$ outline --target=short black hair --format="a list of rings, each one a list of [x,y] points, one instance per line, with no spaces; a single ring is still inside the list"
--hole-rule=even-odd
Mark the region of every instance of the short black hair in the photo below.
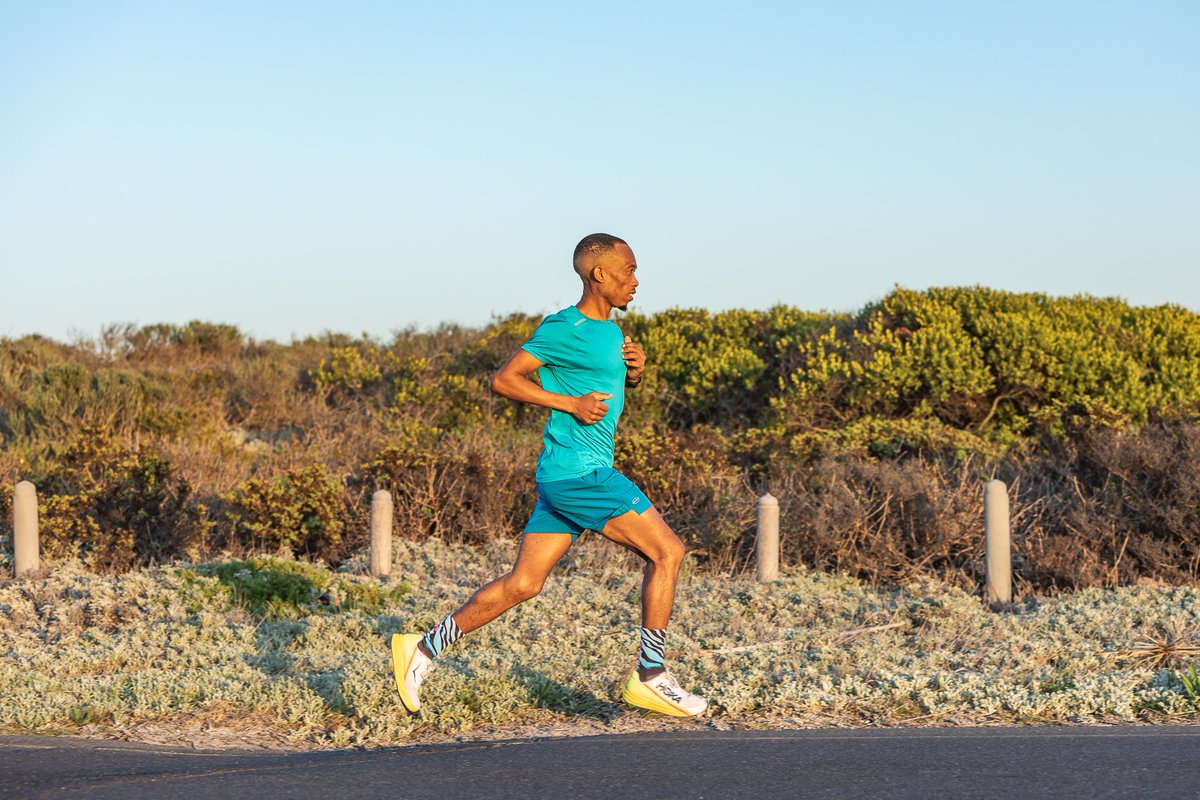
[[[575,248],[573,256],[573,263],[577,269],[588,255],[595,255],[612,249],[619,244],[629,245],[623,239],[606,233],[592,233],[582,238]]]

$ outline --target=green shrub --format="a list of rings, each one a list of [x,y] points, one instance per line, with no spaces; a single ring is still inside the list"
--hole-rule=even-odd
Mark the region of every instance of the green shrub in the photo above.
[[[414,422],[441,430],[463,430],[483,423],[486,409],[495,404],[489,393],[488,384],[490,376],[469,375],[441,372],[433,368],[427,358],[411,358],[391,376],[394,388],[389,413],[398,419],[401,425]]]
[[[41,548],[47,559],[77,557],[94,568],[122,570],[141,564],[158,563],[185,555],[201,543],[206,527],[203,521],[204,508],[191,503],[191,488],[169,461],[154,452],[138,452],[126,449],[98,428],[84,428],[45,472],[36,472],[30,477],[38,490],[39,524]]]
[[[1085,422],[1114,426],[1141,425],[1153,417],[1195,412],[1200,406],[1200,317],[1180,307],[1133,308],[1120,301],[1088,297],[1052,298],[1037,294],[1017,294],[976,287],[917,291],[898,288],[879,302],[863,309],[850,332],[832,324],[824,334],[798,348],[795,368],[782,376],[781,393],[771,401],[779,421],[798,434],[841,433],[840,441],[850,448],[879,449],[874,429],[852,437],[846,429],[859,419],[924,418],[1004,447],[1066,436],[1068,427]],[[971,440],[952,435],[931,438],[930,445],[960,448]]]
[[[368,345],[364,346],[335,348],[329,358],[322,359],[318,368],[309,372],[309,377],[322,394],[333,399],[332,394],[336,391],[348,396],[379,385],[389,364],[385,363],[391,360],[388,353],[381,353],[377,348]]]
[[[194,320],[182,325],[167,323],[160,323],[139,327],[131,324],[106,326],[101,333],[100,345],[107,354],[138,358],[143,358],[170,349],[192,350],[202,354],[228,357],[240,354],[249,343],[247,338],[236,326],[225,324]]]
[[[388,590],[371,581],[356,581],[348,576],[334,574],[317,565],[286,559],[254,557],[246,560],[200,565],[195,570],[199,574],[213,577],[231,592],[232,601],[257,617],[267,619],[296,619],[315,612],[333,612],[358,608],[369,614],[378,614],[387,603],[396,601],[412,590],[405,582]]]
[[[632,421],[666,420],[682,428],[699,422],[737,427],[761,423],[769,410],[768,399],[776,388],[779,364],[788,358],[789,351],[810,340],[819,327],[838,317],[779,306],[766,311],[731,310],[714,314],[704,309],[673,309],[648,317],[631,315],[622,321],[623,331],[644,346],[649,367],[641,386],[626,398]]]
[[[250,478],[222,498],[229,504],[226,514],[238,538],[246,545],[256,549],[293,554],[322,555],[335,552],[345,527],[343,485],[323,464],[311,464],[289,470],[278,478]]]
[[[300,616],[313,605],[328,581],[328,572],[320,568],[300,562],[277,559],[252,558],[248,560],[200,566],[199,572],[216,577],[220,583],[231,589],[234,602],[259,617],[292,618]]]
[[[456,374],[490,376],[518,348],[527,341],[541,321],[541,317],[518,313],[496,319],[476,335],[472,337],[453,353],[448,360],[448,371]]]
[[[116,435],[127,436],[138,430],[167,435],[178,433],[186,424],[186,413],[172,402],[168,385],[156,377],[129,370],[103,368],[92,370],[79,363],[65,362],[25,375],[18,394],[0,415],[0,439],[21,449],[32,452],[49,443],[66,441],[79,428],[89,426],[99,428]]]

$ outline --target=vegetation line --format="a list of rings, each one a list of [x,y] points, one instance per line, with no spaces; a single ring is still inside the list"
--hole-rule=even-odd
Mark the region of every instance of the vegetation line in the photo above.
[[[1180,585],[1200,581],[1200,318],[1180,306],[1136,307],[1112,298],[1011,293],[979,287],[897,288],[854,314],[811,312],[787,306],[713,313],[692,308],[621,317],[618,324],[647,351],[648,370],[639,388],[628,392],[615,465],[640,484],[697,556],[696,566],[718,576],[743,570],[753,549],[753,502],[766,490],[779,498],[784,563],[856,575],[881,587],[930,574],[968,589],[981,581],[979,502],[984,480],[996,477],[1011,485],[1017,593],[1128,585],[1142,579]],[[487,389],[494,370],[531,335],[538,318],[512,314],[478,330],[448,325],[434,331],[400,330],[388,341],[330,333],[285,344],[255,341],[228,324],[113,325],[95,339],[63,344],[35,336],[0,340],[0,517],[11,518],[12,487],[24,477],[38,484],[45,559],[79,558],[94,570],[119,571],[181,559],[196,562],[282,553],[342,564],[366,545],[370,495],[382,487],[395,496],[396,538],[481,543],[512,540],[537,502],[532,477],[546,413],[498,398]]]

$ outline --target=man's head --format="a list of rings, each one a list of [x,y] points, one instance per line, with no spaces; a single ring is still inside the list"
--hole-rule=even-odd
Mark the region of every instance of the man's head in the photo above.
[[[573,259],[574,268],[584,284],[585,290],[598,293],[612,306],[626,311],[638,285],[635,273],[637,264],[631,249],[623,239],[604,233],[595,233],[584,237],[576,246]]]

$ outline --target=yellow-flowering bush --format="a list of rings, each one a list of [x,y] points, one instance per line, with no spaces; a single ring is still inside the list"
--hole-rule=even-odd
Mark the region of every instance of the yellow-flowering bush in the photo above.
[[[935,289],[920,292],[899,288],[861,312],[852,330],[831,326],[817,338],[797,347],[796,367],[780,377],[780,392],[771,401],[779,420],[800,435],[793,442],[838,441],[849,447],[886,451],[901,443],[874,438],[879,426],[860,426],[864,439],[848,435],[857,419],[927,417],[957,431],[939,442],[959,449],[974,436],[1005,448],[1065,435],[1068,426],[1086,422],[1113,426],[1139,425],[1154,417],[1196,413],[1200,405],[1200,317],[1181,307],[1133,308],[1120,301],[1082,296],[1059,298],[974,287]]]
[[[345,524],[343,483],[322,464],[310,464],[292,469],[275,478],[253,478],[236,487],[223,498],[229,505],[227,514],[236,535],[246,544],[256,549],[291,554],[299,553],[328,555],[336,553]]]

